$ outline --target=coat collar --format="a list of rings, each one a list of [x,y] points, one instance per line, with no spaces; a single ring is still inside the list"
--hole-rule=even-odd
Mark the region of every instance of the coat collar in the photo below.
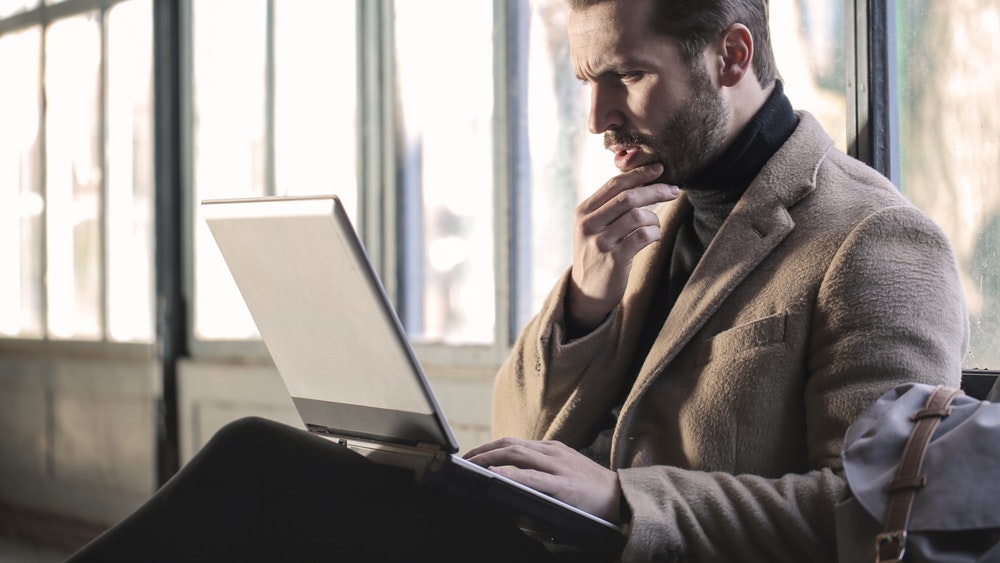
[[[788,210],[814,190],[818,167],[833,146],[833,142],[814,118],[806,112],[798,112],[800,122],[794,133],[765,166],[749,187],[708,247],[679,296],[640,371],[622,412],[623,422],[634,410],[634,406],[666,365],[674,359],[735,289],[786,237],[795,226]],[[660,221],[665,235],[656,245],[649,247],[641,262],[637,257],[634,274],[638,277],[632,282],[637,292],[632,297],[636,303],[650,302],[652,292],[657,290],[656,284],[648,281],[659,279],[673,249],[677,226],[683,215],[692,212],[683,195],[676,205],[668,203]]]

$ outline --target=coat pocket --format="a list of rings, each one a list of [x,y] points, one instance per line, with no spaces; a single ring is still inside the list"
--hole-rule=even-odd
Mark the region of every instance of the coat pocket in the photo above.
[[[700,356],[701,363],[708,363],[714,358],[723,357],[732,358],[746,351],[765,346],[784,342],[787,323],[787,313],[779,313],[767,317],[742,324],[717,334],[702,343]]]

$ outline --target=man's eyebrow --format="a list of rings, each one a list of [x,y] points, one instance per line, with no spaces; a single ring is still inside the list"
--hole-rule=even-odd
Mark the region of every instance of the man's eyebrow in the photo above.
[[[626,65],[613,64],[615,65],[609,65],[599,71],[589,74],[594,80],[597,80],[608,77],[616,77],[633,71],[632,69]],[[585,76],[578,72],[574,74],[579,81],[590,83],[592,79]]]

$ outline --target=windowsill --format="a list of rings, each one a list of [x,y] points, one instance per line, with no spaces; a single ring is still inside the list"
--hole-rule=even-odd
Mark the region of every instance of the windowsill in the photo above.
[[[89,359],[105,359],[110,358],[140,361],[153,359],[156,355],[156,349],[152,343],[124,343],[101,341],[91,342],[68,340],[31,339],[9,338],[0,338],[0,357],[55,357]]]

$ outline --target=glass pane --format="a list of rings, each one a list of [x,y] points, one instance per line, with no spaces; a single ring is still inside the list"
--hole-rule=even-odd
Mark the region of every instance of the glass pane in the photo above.
[[[357,182],[356,25],[355,2],[320,0],[280,0],[275,3],[275,161],[276,193],[298,195],[336,193],[354,219],[357,205]]]
[[[941,225],[955,247],[969,307],[972,326],[971,348],[966,367],[1000,369],[1000,193],[1000,112],[996,111],[997,94],[1000,90],[1000,76],[986,62],[1000,57],[1000,8],[995,0],[967,0],[960,3],[899,0],[897,6],[902,190]]]
[[[51,336],[58,338],[99,338],[101,334],[101,211],[100,114],[99,110],[101,46],[98,20],[95,13],[57,21],[46,32],[46,64],[45,69],[47,108],[46,134],[47,248],[48,325]]]
[[[493,30],[492,3],[463,0],[397,0],[395,4],[395,24],[402,136],[402,206],[405,246],[401,250],[403,266],[403,318],[410,335],[418,340],[468,344],[492,342],[495,311],[493,231]],[[449,27],[447,33],[427,32],[439,26],[441,13],[462,24]]]
[[[846,123],[845,10],[844,0],[769,0],[770,29],[777,68],[785,87],[786,94],[795,108],[808,111],[816,117],[841,150],[847,152]]]
[[[602,137],[588,133],[589,90],[580,87],[571,65],[566,27],[568,9],[564,0],[532,0],[529,26],[527,138],[530,142],[531,228],[529,253],[531,296],[530,306],[520,305],[517,322],[522,325],[537,310],[559,276],[565,273],[572,260],[572,213],[577,204],[618,173],[602,143]],[[787,94],[794,107],[807,110],[816,115],[841,149],[846,149],[846,109],[844,51],[844,6],[842,0],[770,0],[770,9],[773,46]]]
[[[38,6],[40,0],[0,0],[0,18],[2,18],[34,8]]]
[[[152,276],[153,232],[153,180],[152,7],[151,0],[134,0],[114,6],[109,13],[107,28],[107,124],[106,128],[107,172],[107,241],[108,327],[110,339],[121,341],[151,341],[153,334],[152,314],[154,283]]]
[[[527,139],[530,143],[530,183],[531,227],[530,262],[531,303],[527,310],[521,308],[518,323],[522,324],[541,307],[541,302],[559,277],[565,273],[572,260],[572,220],[575,207],[618,172],[609,153],[603,148],[603,136],[591,134],[586,127],[590,101],[590,90],[581,86],[570,61],[567,28],[568,8],[564,0],[532,0],[529,32]]]
[[[40,125],[40,28],[32,28],[21,32],[0,37],[0,74],[8,84],[17,84],[17,88],[0,88],[0,171],[0,264],[5,265],[0,271],[0,336],[39,337],[43,335],[42,319],[43,303],[42,244],[42,220],[44,200],[41,194]]]
[[[266,191],[265,166],[266,2],[262,0],[197,0],[192,3],[193,100],[195,275],[195,334],[200,339],[234,339],[256,337],[256,329],[237,288],[201,216],[197,203],[210,198],[264,195]]]

